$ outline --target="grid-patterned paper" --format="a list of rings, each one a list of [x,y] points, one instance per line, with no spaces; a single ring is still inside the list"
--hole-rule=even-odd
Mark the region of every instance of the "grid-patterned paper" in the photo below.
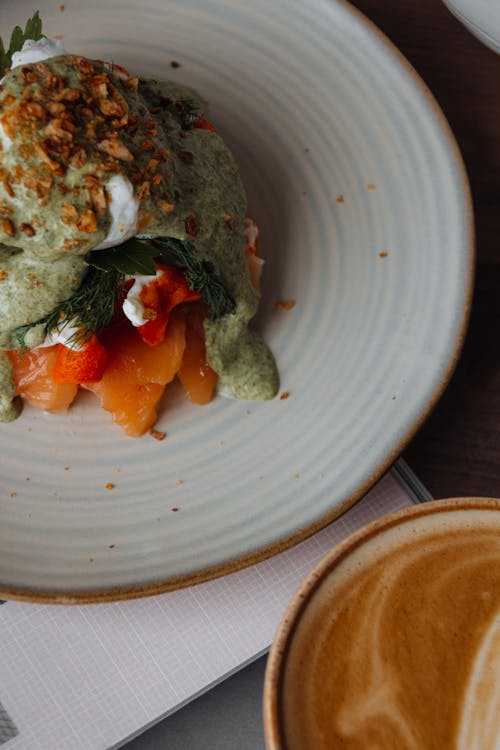
[[[101,750],[117,747],[268,650],[278,624],[295,589],[319,559],[351,531],[380,516],[412,503],[411,496],[390,473],[363,499],[333,524],[294,548],[232,575],[193,587],[147,599],[98,605],[72,606],[34,605],[11,601],[0,606],[0,741],[3,750]]]

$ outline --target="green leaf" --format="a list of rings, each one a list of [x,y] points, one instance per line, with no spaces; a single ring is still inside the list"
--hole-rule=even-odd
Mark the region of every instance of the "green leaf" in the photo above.
[[[88,258],[88,264],[101,270],[106,271],[113,269],[125,275],[156,275],[156,266],[154,260],[159,254],[158,248],[147,242],[132,238],[118,246],[113,247],[108,249],[92,251]]]
[[[235,313],[236,304],[232,296],[226,289],[211,263],[199,257],[193,244],[188,241],[183,241],[174,238],[162,237],[151,240],[167,257],[167,262],[182,266],[185,270],[186,283],[191,290],[200,292],[202,297],[209,309],[210,319],[215,320],[223,315]]]
[[[79,330],[68,339],[70,343],[84,343],[90,339],[94,333],[101,331],[110,325],[115,315],[119,298],[123,288],[124,276],[114,269],[105,272],[95,268],[90,267],[80,286],[72,297],[61,302],[47,315],[32,323],[16,328],[14,334],[19,345],[22,350],[26,348],[26,333],[35,326],[43,326],[46,333],[55,330],[63,331],[67,325],[75,326]]]
[[[5,49],[5,46],[0,37],[0,78],[5,74],[6,70],[10,68],[12,63],[12,55],[22,49],[24,42],[28,39],[38,40],[44,36],[42,32],[42,22],[39,16],[39,11],[36,11],[32,17],[26,23],[24,32],[20,26],[16,26],[13,30],[11,35],[8,49]]]
[[[27,20],[25,27],[24,35],[26,39],[32,39],[36,41],[42,38],[42,22],[39,15],[39,11],[36,11],[32,18]]]

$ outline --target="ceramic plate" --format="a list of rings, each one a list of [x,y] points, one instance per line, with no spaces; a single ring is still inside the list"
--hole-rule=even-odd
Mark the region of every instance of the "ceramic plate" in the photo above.
[[[51,416],[26,408],[18,422],[0,427],[0,595],[47,601],[95,601],[154,593],[226,573],[275,553],[319,529],[357,500],[394,460],[436,402],[453,369],[464,334],[470,299],[473,259],[470,199],[462,162],[446,122],[423,83],[387,40],[350,5],[330,0],[219,0],[67,1],[63,7],[52,1],[38,2],[47,35],[61,35],[67,50],[120,63],[138,74],[167,77],[197,87],[210,102],[212,117],[240,164],[249,199],[249,211],[261,228],[261,248],[266,258],[263,300],[256,323],[275,353],[288,398],[260,404],[217,399],[206,407],[191,406],[174,386],[164,400],[158,428],[167,432],[166,440],[125,438],[88,393],[65,415]],[[2,2],[2,36],[33,12],[31,1]],[[294,299],[294,309],[282,310],[275,303]]]

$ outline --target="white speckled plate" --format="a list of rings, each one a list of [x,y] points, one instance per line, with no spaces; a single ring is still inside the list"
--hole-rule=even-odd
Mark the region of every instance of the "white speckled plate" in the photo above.
[[[347,3],[330,0],[122,0],[67,0],[64,10],[49,0],[38,3],[48,36],[61,34],[67,50],[112,60],[142,74],[170,77],[198,88],[211,101],[212,117],[237,156],[249,195],[250,213],[259,223],[266,262],[263,304],[257,323],[276,354],[287,398],[256,405],[218,399],[206,407],[190,406],[176,389],[166,399],[159,427],[169,433],[164,441],[125,438],[87,393],[67,415],[51,416],[27,408],[17,423],[0,427],[0,595],[47,601],[96,601],[153,593],[225,573],[276,552],[320,528],[349,506],[386,470],[436,402],[452,371],[465,331],[472,281],[472,220],[467,182],[452,134],[424,84],[385,38]],[[3,0],[1,26],[3,35],[34,10],[31,2]],[[296,300],[293,310],[276,309],[277,300]]]

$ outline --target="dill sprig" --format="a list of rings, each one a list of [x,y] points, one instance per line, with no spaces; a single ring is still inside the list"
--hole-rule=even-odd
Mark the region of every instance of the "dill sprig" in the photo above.
[[[29,330],[37,326],[42,326],[46,334],[54,330],[63,331],[67,325],[78,328],[67,341],[71,344],[84,344],[96,333],[106,328],[112,321],[115,315],[120,292],[123,288],[125,276],[117,270],[112,268],[106,271],[90,267],[80,286],[72,297],[59,303],[51,312],[33,323],[16,328],[14,333],[21,349],[26,349],[26,335]]]
[[[133,238],[116,247],[91,252],[87,259],[89,269],[81,284],[73,296],[61,302],[49,313],[35,322],[15,328],[14,335],[21,349],[26,349],[26,335],[31,328],[42,326],[45,334],[54,330],[63,331],[67,325],[77,330],[67,339],[69,344],[83,344],[95,334],[109,326],[116,314],[118,301],[123,291],[126,276],[141,274],[154,276],[156,272],[155,258],[184,269],[186,282],[190,289],[199,292],[208,307],[210,320],[214,320],[226,314],[234,313],[236,306],[233,298],[218,277],[212,264],[200,258],[191,242],[167,237],[150,240]]]
[[[200,292],[203,299],[208,306],[210,319],[214,320],[226,314],[234,313],[236,308],[235,301],[216,274],[213,264],[200,258],[191,242],[168,237],[154,238],[151,242],[160,250],[162,255],[166,256],[166,261],[185,268],[185,278],[188,286],[191,290]]]
[[[15,27],[12,32],[7,50],[1,38],[0,39],[0,77],[2,77],[11,66],[12,62],[12,55],[21,50],[25,41],[31,39],[36,41],[43,37],[42,28],[42,22],[39,16],[39,11],[36,11],[32,17],[26,23],[24,30],[19,26]]]

